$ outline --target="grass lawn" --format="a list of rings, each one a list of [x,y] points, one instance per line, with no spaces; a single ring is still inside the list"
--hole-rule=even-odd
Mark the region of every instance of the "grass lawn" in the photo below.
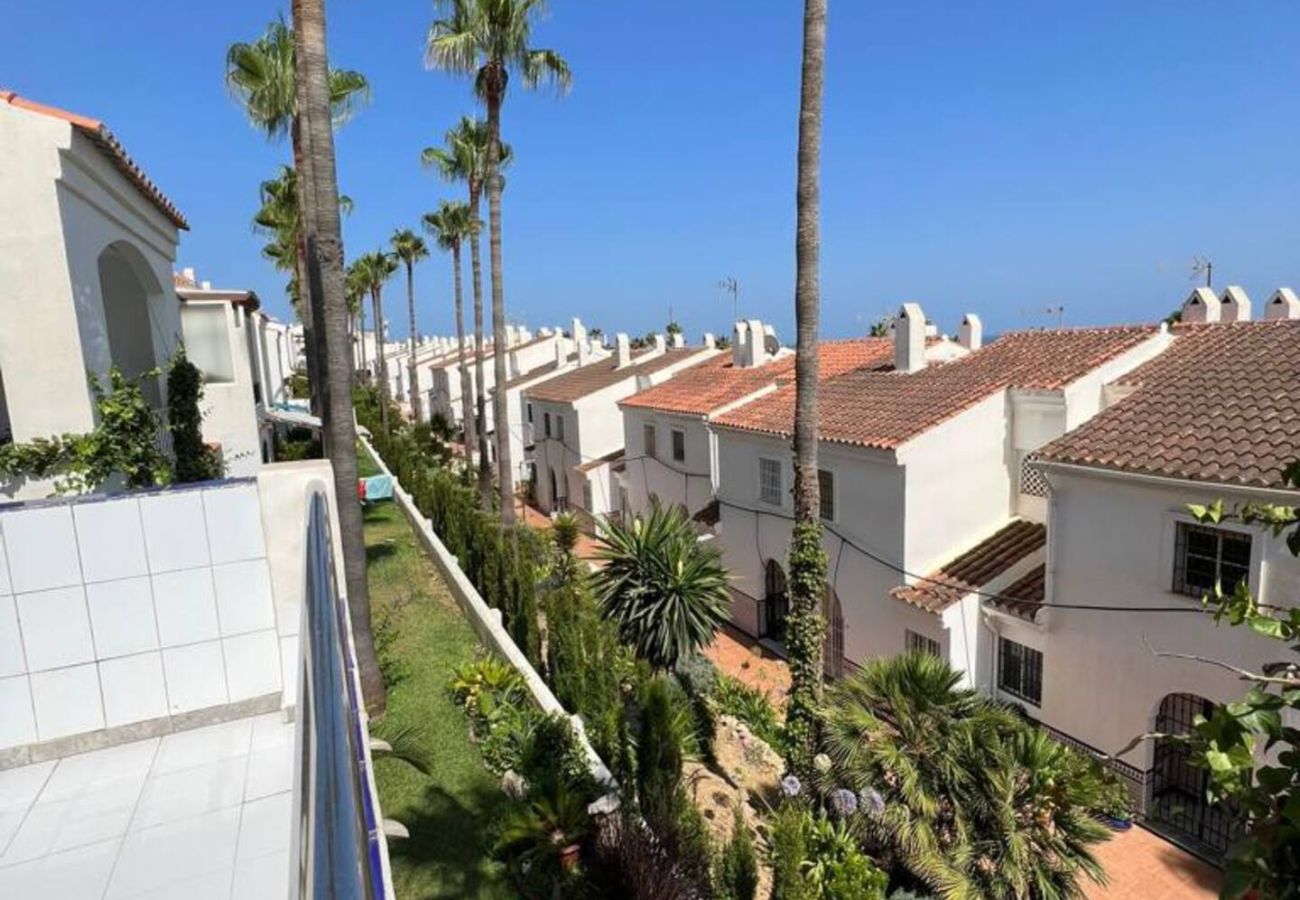
[[[410,526],[394,502],[384,502],[366,509],[365,530],[372,611],[382,660],[396,680],[389,686],[387,714],[373,730],[381,738],[411,728],[433,775],[427,777],[401,761],[383,758],[375,764],[383,814],[405,824],[412,837],[389,842],[396,889],[399,900],[425,900],[429,898],[506,898],[515,896],[500,866],[490,860],[491,826],[506,800],[493,777],[483,766],[476,747],[470,741],[466,719],[446,690],[452,668],[474,657],[481,644],[447,591],[433,563],[423,553]],[[359,449],[361,475],[377,474],[375,464]],[[386,640],[378,633],[387,632],[393,636]]]

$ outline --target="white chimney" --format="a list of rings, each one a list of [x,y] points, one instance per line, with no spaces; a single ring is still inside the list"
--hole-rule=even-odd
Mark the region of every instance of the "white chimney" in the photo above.
[[[917,372],[925,367],[925,334],[926,322],[924,314],[919,304],[913,302],[903,303],[895,322],[894,339],[894,364],[897,371],[907,373]]]
[[[1223,322],[1245,322],[1251,320],[1252,308],[1251,300],[1241,286],[1231,285],[1225,289],[1221,299],[1221,317]]]
[[[530,342],[533,338],[531,331],[525,326],[517,326],[517,332],[519,339],[522,343]]]
[[[1293,320],[1300,319],[1300,299],[1292,289],[1285,287],[1279,289],[1272,295],[1265,308],[1264,320]]]
[[[194,267],[185,267],[182,271],[183,277],[191,284],[196,283],[196,272]]]
[[[703,344],[705,348],[711,350],[716,349],[716,341],[715,337],[712,333],[706,332],[703,336]]]
[[[666,340],[664,335],[660,333],[654,334],[654,345],[656,354],[661,354],[665,352],[666,348]]]
[[[615,340],[616,348],[616,368],[622,368],[631,364],[631,356],[629,336],[625,333],[618,333]]]
[[[676,349],[684,348],[684,334],[680,331],[672,332],[671,339],[671,346]]]
[[[207,291],[211,290],[211,281],[204,280],[201,285],[202,290]]]
[[[556,368],[561,369],[566,365],[568,356],[566,343],[566,339],[561,335],[557,335],[554,342]]]
[[[579,318],[575,317],[571,321],[570,333],[575,343],[584,340],[587,334],[587,330]]]
[[[963,318],[959,331],[959,344],[968,350],[976,350],[982,346],[982,323],[977,314],[967,313]]]
[[[517,333],[514,325],[507,324],[504,329],[505,333],[505,343],[507,347],[513,347],[517,342]]]
[[[1188,323],[1216,323],[1221,320],[1222,304],[1218,297],[1207,287],[1198,287],[1192,291],[1183,304],[1181,321]]]
[[[571,333],[578,356],[578,364],[583,367],[589,362],[590,354],[590,347],[587,339],[586,330],[578,318],[573,318],[571,325]]]
[[[741,368],[746,366],[746,355],[748,351],[749,333],[749,324],[743,320],[737,320],[733,325],[733,338],[731,347],[734,367]]]
[[[766,332],[763,324],[759,319],[748,320],[749,330],[749,342],[746,354],[746,365],[750,367],[756,367],[766,363],[766,351],[764,338]]]

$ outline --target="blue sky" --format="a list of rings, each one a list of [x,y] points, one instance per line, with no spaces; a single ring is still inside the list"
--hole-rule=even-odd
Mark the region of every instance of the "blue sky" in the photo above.
[[[1242,283],[1259,302],[1278,284],[1300,284],[1300,196],[1294,126],[1300,119],[1300,4],[1126,3],[831,1],[823,163],[823,332],[851,336],[903,300],[918,300],[943,329],[954,330],[963,310],[978,311],[991,331],[1045,324],[1044,307],[1064,304],[1067,325],[1146,320],[1162,316],[1185,296],[1193,253],[1214,259],[1217,284]],[[511,316],[535,327],[580,315],[591,325],[638,334],[663,325],[671,309],[692,336],[729,327],[730,305],[715,285],[725,275],[740,279],[742,314],[775,321],[782,337],[792,338],[794,172],[801,4],[793,0],[663,0],[653,3],[554,0],[534,38],[568,56],[576,79],[568,97],[512,91],[504,112],[505,134],[518,155],[505,198],[506,298]],[[63,0],[55,17],[47,4],[9,1],[0,31],[0,82],[26,96],[104,119],[191,222],[178,259],[218,285],[253,287],[275,314],[289,315],[281,278],[258,256],[259,241],[249,229],[258,183],[290,155],[251,130],[221,83],[225,47],[257,35],[278,10],[275,3]],[[340,185],[356,202],[344,232],[349,254],[368,251],[461,188],[442,184],[418,165],[418,153],[474,104],[466,82],[422,68],[423,36],[433,12],[429,2],[329,0],[331,63],[363,70],[373,82],[374,102],[338,135]],[[450,261],[439,255],[416,270],[422,330],[450,330]],[[396,334],[404,334],[403,286],[396,280],[386,295]]]

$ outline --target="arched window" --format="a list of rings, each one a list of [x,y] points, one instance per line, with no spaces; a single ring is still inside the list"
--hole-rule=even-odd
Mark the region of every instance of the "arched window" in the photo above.
[[[770,558],[765,564],[764,581],[764,598],[760,607],[759,626],[759,636],[779,641],[784,641],[786,621],[789,613],[789,601],[788,586],[785,574],[779,562]]]

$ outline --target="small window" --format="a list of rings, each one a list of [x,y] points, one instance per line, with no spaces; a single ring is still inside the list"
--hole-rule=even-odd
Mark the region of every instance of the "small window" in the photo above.
[[[532,424],[534,421],[533,406],[531,402],[526,404],[527,423]]]
[[[905,650],[910,653],[926,653],[936,657],[942,657],[940,642],[906,628],[905,633]]]
[[[1002,691],[1037,706],[1041,704],[1043,657],[1041,652],[1000,636],[998,659],[998,686]]]
[[[673,429],[671,433],[672,443],[672,457],[675,462],[685,462],[685,434],[683,430],[677,429]]]
[[[773,505],[781,505],[783,500],[781,463],[777,460],[765,458],[759,458],[759,495],[762,502]]]
[[[546,412],[543,417],[544,431],[545,437],[550,438],[552,435],[552,422],[550,413]]]
[[[1249,534],[1188,523],[1178,523],[1177,530],[1173,582],[1173,591],[1198,597],[1213,591],[1217,582],[1225,594],[1232,594],[1238,584],[1248,579],[1251,553],[1251,538]]]
[[[835,492],[834,477],[833,473],[827,470],[819,470],[818,474],[819,488],[820,515],[823,520],[831,522],[835,521],[836,512],[835,507]]]
[[[565,419],[563,415],[557,413],[556,418],[556,439],[562,443],[565,441]]]
[[[653,458],[657,458],[657,433],[654,424],[645,424],[643,427],[643,433],[644,455]]]

